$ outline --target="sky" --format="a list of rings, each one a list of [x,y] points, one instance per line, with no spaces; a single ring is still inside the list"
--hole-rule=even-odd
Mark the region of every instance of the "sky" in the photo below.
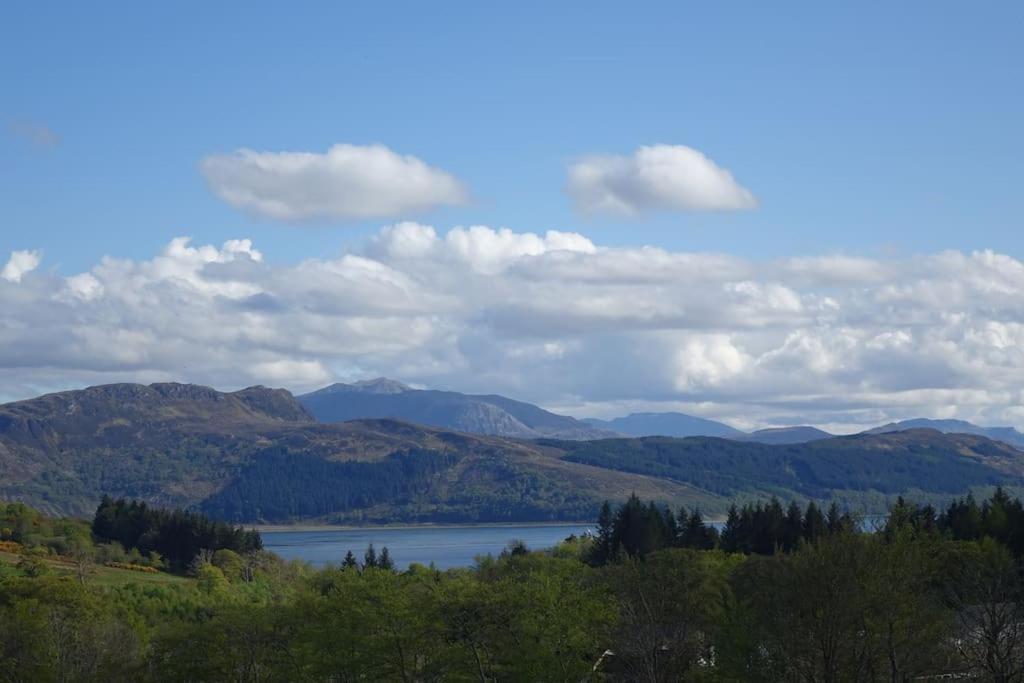
[[[844,432],[914,415],[1024,426],[1024,153],[1022,5],[1014,2],[702,3],[262,3],[86,4],[14,2],[0,9],[0,401],[112,381],[189,381],[231,390],[259,383],[304,391],[329,383],[384,375],[419,386],[502,393],[574,415],[608,417],[637,410],[679,410],[752,428],[805,422]]]

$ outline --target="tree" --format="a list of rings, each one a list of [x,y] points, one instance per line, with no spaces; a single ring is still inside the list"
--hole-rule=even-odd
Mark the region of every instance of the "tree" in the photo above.
[[[871,636],[866,627],[865,615],[869,607],[868,592],[865,587],[875,568],[865,547],[866,539],[853,533],[826,538],[795,553],[748,561],[737,570],[733,584],[739,606],[730,616],[732,623],[727,630],[737,636],[722,643],[721,664],[733,679],[748,681],[794,680],[833,683],[871,679]]]
[[[394,572],[395,566],[387,546],[384,546],[377,560],[376,566],[381,569]]]
[[[956,611],[959,633],[956,643],[959,654],[970,671],[998,683],[1021,680],[1024,675],[1024,603],[1018,564],[1008,550],[989,537],[976,544],[956,548],[944,558],[951,568],[945,586],[947,598]]]
[[[882,534],[871,536],[865,546],[872,568],[865,577],[867,604],[865,616],[866,631],[871,634],[872,648],[877,655],[873,679],[885,677],[893,683],[922,679],[950,671],[946,643],[955,641],[953,613],[944,605],[940,577],[945,565],[938,556],[936,545],[932,539],[919,536],[911,527],[892,538]]]
[[[605,500],[601,506],[597,522],[597,535],[593,553],[591,560],[594,565],[603,565],[614,557],[616,550],[614,546],[615,536],[616,519],[609,502]]]
[[[197,585],[200,590],[207,594],[218,593],[224,590],[228,587],[228,582],[223,572],[217,567],[212,564],[204,563],[197,569]]]
[[[723,550],[731,553],[742,552],[742,534],[740,526],[740,514],[735,504],[731,504],[729,508],[726,522],[721,534],[721,545]]]
[[[814,501],[810,501],[807,506],[802,525],[802,535],[803,539],[810,543],[816,543],[827,531],[827,522],[824,515],[818,506]]]
[[[365,551],[364,556],[363,568],[373,568],[378,566],[377,553],[372,543],[370,543]]]
[[[354,554],[350,549],[346,554],[342,564],[342,567],[346,569],[355,569],[359,566]]]
[[[688,517],[686,525],[682,532],[682,546],[699,550],[710,550],[714,548],[717,542],[717,533],[714,528],[706,525],[703,520],[701,512],[695,508]]]
[[[71,560],[75,570],[75,574],[80,583],[84,585],[88,576],[92,574],[94,570],[94,559],[95,551],[91,543],[84,539],[78,538],[73,538],[68,549],[68,556]]]
[[[213,553],[212,560],[212,564],[221,570],[226,578],[230,581],[237,581],[242,579],[244,567],[244,562],[242,557],[237,553],[228,549],[218,549]]]
[[[785,517],[782,524],[780,544],[784,552],[791,552],[796,549],[802,535],[803,521],[803,517],[799,506],[795,501],[791,501],[787,509]]]
[[[666,549],[648,555],[643,562],[629,561],[606,569],[603,579],[617,598],[620,616],[610,648],[615,654],[613,666],[620,679],[658,682],[684,680],[697,669],[700,661],[707,661],[712,657],[715,627],[728,600],[727,570],[723,555],[689,549]]]

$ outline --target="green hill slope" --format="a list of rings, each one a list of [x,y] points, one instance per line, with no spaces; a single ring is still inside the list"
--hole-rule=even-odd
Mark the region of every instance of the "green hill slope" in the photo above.
[[[52,514],[91,514],[103,494],[135,498],[164,507],[190,507],[223,519],[241,522],[329,521],[353,523],[400,522],[508,522],[592,519],[603,499],[622,500],[632,494],[673,504],[697,505],[713,515],[724,511],[732,499],[772,495],[789,498],[839,499],[877,510],[899,493],[949,498],[975,487],[1024,484],[1024,453],[980,436],[924,430],[835,438],[799,444],[775,445],[704,437],[530,441],[455,432],[387,419],[361,420],[338,424],[318,424],[288,392],[257,387],[230,394],[186,384],[96,386],[0,406],[0,499],[24,501]]]

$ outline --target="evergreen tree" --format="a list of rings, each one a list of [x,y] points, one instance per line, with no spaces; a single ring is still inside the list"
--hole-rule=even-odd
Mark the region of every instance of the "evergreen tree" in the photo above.
[[[677,522],[676,516],[667,505],[662,512],[664,534],[663,543],[666,547],[676,545],[679,536],[680,528]]]
[[[370,543],[365,551],[364,556],[363,568],[373,568],[378,566],[378,560],[376,551],[372,543]]]
[[[717,534],[714,528],[706,526],[699,509],[694,509],[689,516],[688,523],[684,533],[684,546],[700,550],[709,550],[715,547],[717,540]]]
[[[358,568],[358,563],[354,554],[350,549],[346,555],[344,559],[342,564],[343,568],[347,569],[351,569]]]
[[[685,507],[680,507],[677,518],[676,529],[676,536],[674,544],[677,547],[686,547],[686,542],[685,533],[689,525],[689,514]]]
[[[816,543],[821,537],[825,535],[827,528],[827,523],[824,515],[819,507],[814,501],[810,501],[807,506],[802,527],[802,538],[810,543]]]
[[[730,553],[741,552],[741,541],[740,514],[735,504],[731,504],[729,509],[726,522],[721,535],[721,545],[723,550]]]
[[[842,516],[836,503],[832,502],[829,508],[826,518],[826,527],[829,534],[834,535],[840,533],[842,530]]]
[[[799,506],[795,501],[791,501],[789,505],[782,525],[781,544],[783,552],[791,552],[796,549],[802,534],[803,520],[802,514]]]
[[[395,567],[394,563],[391,557],[387,546],[384,546],[377,560],[377,567],[384,570],[393,571]]]
[[[592,558],[592,564],[603,565],[614,557],[616,550],[614,543],[616,536],[616,517],[612,510],[610,503],[606,499],[601,507],[597,524],[597,534],[594,551]]]

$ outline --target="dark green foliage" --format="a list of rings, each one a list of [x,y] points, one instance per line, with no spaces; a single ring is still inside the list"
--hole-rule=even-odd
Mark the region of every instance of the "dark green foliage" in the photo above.
[[[706,437],[617,439],[586,442],[549,442],[567,450],[566,460],[608,468],[673,479],[729,498],[752,490],[785,492],[812,498],[828,498],[832,490],[873,491],[893,495],[912,489],[957,495],[972,486],[996,485],[1004,481],[1006,475],[977,460],[964,458],[956,441],[937,433],[918,432],[892,435],[844,437],[791,445],[773,445]],[[1001,447],[974,437],[960,437],[969,440],[968,446],[983,456],[993,449],[1002,455]]]
[[[346,555],[342,563],[342,567],[348,569],[357,569],[359,566],[354,554],[350,549],[346,554]]]
[[[1007,548],[1018,558],[1024,556],[1024,504],[1018,499],[1011,499],[1002,488],[997,488],[991,497],[979,505],[971,495],[955,500],[940,514],[930,505],[917,505],[900,498],[890,511],[884,530],[887,538],[892,538],[896,533],[907,532],[917,536],[932,534],[940,534],[956,540],[969,541],[991,538]]]
[[[699,510],[680,510],[678,517],[668,508],[659,509],[653,501],[644,505],[634,493],[627,501],[614,512],[607,501],[603,504],[599,515],[597,537],[591,550],[589,560],[593,565],[601,565],[615,559],[630,558],[642,558],[654,551],[670,547],[690,548],[708,551],[716,546],[718,539],[717,531],[705,523]]]
[[[1024,597],[1020,560],[1011,549],[1021,530],[1020,503],[999,490],[987,501],[960,500],[941,512],[899,500],[881,530],[863,530],[836,507],[826,511],[772,501],[733,509],[719,548],[709,549],[709,528],[698,510],[670,511],[634,496],[617,508],[602,505],[598,538],[569,541],[553,551],[534,552],[514,542],[498,557],[481,558],[475,568],[441,572],[419,566],[395,572],[387,549],[367,548],[365,567],[349,552],[344,567],[317,572],[263,553],[215,552],[196,580],[177,578],[173,584],[80,584],[67,570],[52,566],[38,576],[0,562],[0,680],[5,681],[541,681],[693,681],[708,682],[981,680],[1018,682],[1024,674]],[[23,508],[8,508],[7,521],[26,520],[21,531],[60,528],[65,523]],[[124,502],[118,515],[103,516],[113,528],[136,532],[146,509]],[[586,547],[608,546],[604,566],[592,567],[581,561]],[[751,554],[721,550],[733,538]]]
[[[368,546],[364,554],[363,568],[376,568],[378,565],[378,560],[376,551],[372,543],[368,545]]]
[[[848,512],[841,513],[835,504],[831,505],[828,516],[824,515],[813,501],[808,504],[805,512],[801,513],[800,508],[792,501],[785,511],[780,502],[773,498],[767,503],[746,504],[741,508],[731,507],[726,523],[721,534],[721,547],[728,552],[752,553],[764,555],[795,550],[802,541],[814,542],[826,536],[854,529],[856,522]]]
[[[302,452],[292,453],[282,447],[259,454],[234,482],[202,504],[203,511],[220,519],[282,521],[307,517],[320,517],[331,513],[370,507],[378,503],[405,504],[426,493],[438,474],[454,464],[458,458],[451,453],[413,450],[394,453],[378,462],[334,462]]]
[[[172,568],[180,571],[189,566],[202,550],[213,552],[224,549],[241,554],[261,550],[262,543],[259,533],[214,520],[198,513],[182,510],[169,511],[150,507],[138,501],[115,500],[105,495],[95,513],[92,525],[92,533],[99,541],[120,543],[125,549],[137,549],[142,553],[158,552]]]
[[[393,571],[395,567],[394,563],[390,555],[388,548],[384,546],[377,560],[376,566],[381,569],[389,571]]]

